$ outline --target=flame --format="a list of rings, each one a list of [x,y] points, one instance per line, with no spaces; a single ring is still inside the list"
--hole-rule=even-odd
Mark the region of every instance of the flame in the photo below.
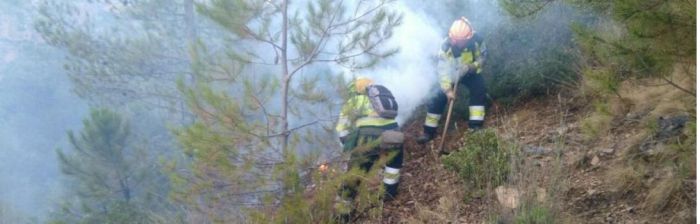
[[[323,163],[325,164],[321,164],[318,169],[319,171],[324,173],[328,171],[328,167],[329,168],[327,164]]]

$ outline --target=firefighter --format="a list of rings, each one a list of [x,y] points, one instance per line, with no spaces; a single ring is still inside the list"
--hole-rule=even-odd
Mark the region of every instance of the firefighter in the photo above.
[[[390,199],[396,196],[398,192],[399,172],[402,165],[403,155],[402,145],[396,145],[387,149],[382,146],[380,150],[380,144],[373,144],[377,141],[380,141],[380,136],[384,136],[389,130],[397,131],[399,127],[395,119],[380,117],[371,104],[367,92],[368,86],[372,85],[372,80],[365,77],[357,77],[351,85],[352,97],[346,102],[341,110],[336,129],[344,148],[344,151],[351,151],[349,169],[353,169],[358,168],[365,172],[369,171],[374,164],[380,158],[383,150],[385,155],[393,155],[387,161],[384,167],[383,178],[383,184],[385,191],[385,199]],[[350,199],[354,197],[354,186],[348,186],[346,189]]]
[[[469,90],[470,95],[469,104],[469,128],[472,130],[477,130],[482,128],[485,116],[486,92],[485,81],[481,74],[487,53],[486,48],[482,39],[473,29],[472,25],[465,17],[461,17],[453,22],[448,32],[448,36],[443,43],[438,55],[437,73],[439,77],[439,83],[442,91],[438,91],[428,104],[427,113],[424,125],[424,130],[422,135],[416,140],[420,144],[425,144],[434,138],[436,134],[438,123],[444,111],[445,106],[448,100],[454,100],[455,94],[453,89],[454,79],[458,80],[458,83],[465,85]]]

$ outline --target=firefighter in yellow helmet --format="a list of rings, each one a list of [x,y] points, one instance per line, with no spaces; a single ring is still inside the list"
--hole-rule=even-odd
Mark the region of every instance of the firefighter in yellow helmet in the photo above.
[[[417,140],[418,143],[423,144],[429,142],[436,134],[438,123],[443,113],[447,101],[455,98],[455,93],[453,89],[454,82],[464,85],[469,89],[469,129],[476,130],[482,128],[484,122],[486,97],[486,88],[484,79],[481,74],[483,65],[487,54],[486,48],[482,39],[474,30],[472,25],[465,17],[461,17],[453,22],[449,30],[448,35],[443,44],[441,49],[438,54],[438,61],[437,70],[441,90],[430,100],[424,126],[424,132]]]
[[[399,127],[394,118],[381,117],[376,108],[372,106],[371,100],[368,94],[368,89],[375,85],[371,79],[364,77],[358,77],[351,83],[350,87],[352,92],[351,96],[344,105],[341,110],[336,128],[338,134],[343,145],[344,151],[350,151],[351,155],[348,169],[360,169],[365,172],[369,171],[382,154],[391,156],[384,165],[383,183],[385,191],[385,199],[390,199],[396,196],[398,192],[399,170],[401,168],[403,159],[403,152],[402,145],[396,145],[388,148],[384,147],[380,148],[380,144],[373,144],[380,140],[384,143],[384,133],[390,130],[398,131]],[[344,197],[349,200],[354,199],[356,192],[356,187],[359,182],[351,181],[352,183],[345,184],[343,191]]]

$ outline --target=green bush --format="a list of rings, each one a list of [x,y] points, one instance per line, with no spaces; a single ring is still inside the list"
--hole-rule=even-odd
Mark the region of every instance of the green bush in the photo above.
[[[500,185],[506,181],[511,170],[510,161],[515,151],[501,142],[498,138],[494,130],[488,129],[482,131],[465,134],[466,144],[457,151],[443,157],[443,163],[447,169],[458,172],[465,185],[467,193],[467,197],[479,196],[484,193],[487,189]]]
[[[580,20],[581,16],[569,7],[561,4],[555,6],[545,10],[535,18],[520,18],[504,22],[487,31],[486,38],[489,55],[484,72],[488,87],[489,95],[505,106],[521,99],[545,95],[563,87],[573,88],[579,80],[578,69],[580,54],[573,40],[573,32],[570,28],[570,22],[574,20]]]
[[[520,210],[516,213],[515,218],[515,222],[513,223],[520,224],[546,224],[555,223],[554,215],[552,213],[549,209],[543,206],[539,205],[533,205],[531,206],[522,206]]]

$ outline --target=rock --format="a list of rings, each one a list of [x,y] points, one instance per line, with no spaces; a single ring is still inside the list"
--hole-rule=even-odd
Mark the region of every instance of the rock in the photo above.
[[[610,154],[614,153],[615,150],[612,148],[604,148],[600,150],[601,153],[605,155],[610,155]]]
[[[598,166],[600,162],[600,160],[598,156],[595,156],[591,159],[590,164],[593,166]]]
[[[568,132],[569,128],[567,127],[560,127],[556,129],[557,133],[560,135],[562,135]]]
[[[569,151],[564,153],[564,160],[566,165],[568,166],[572,166],[576,164],[580,159],[579,157],[580,157],[576,152],[572,151]]]
[[[547,193],[545,189],[540,187],[538,187],[536,191],[537,196],[537,201],[541,203],[547,202],[546,201],[547,197]]]
[[[559,136],[565,134],[569,129],[568,127],[564,126],[554,129],[549,131],[548,134],[553,137]]]
[[[643,140],[639,148],[643,155],[650,156],[664,150],[665,147],[659,147],[664,143],[673,139],[677,136],[681,135],[684,128],[690,117],[686,115],[679,115],[668,118],[659,117],[657,121],[657,126],[656,131],[657,132]]]
[[[689,119],[689,117],[685,115],[681,115],[665,119],[661,116],[657,122],[659,128],[656,136],[659,140],[664,141],[669,138],[675,136],[679,135],[682,131],[682,130]]]
[[[526,145],[524,147],[524,152],[534,155],[543,155],[548,153],[552,151],[551,149],[546,148],[538,146]]]
[[[499,202],[502,206],[507,208],[514,209],[518,207],[519,203],[520,194],[518,190],[514,188],[509,188],[502,186],[498,186],[495,190],[497,198]]]
[[[598,192],[594,189],[589,189],[591,190],[587,190],[587,194],[590,195],[588,196],[596,194]]]
[[[537,160],[536,160],[533,162],[534,166],[541,167],[545,165],[544,162]]]
[[[608,223],[612,223],[614,220],[612,216],[613,215],[609,213],[605,219]]]

